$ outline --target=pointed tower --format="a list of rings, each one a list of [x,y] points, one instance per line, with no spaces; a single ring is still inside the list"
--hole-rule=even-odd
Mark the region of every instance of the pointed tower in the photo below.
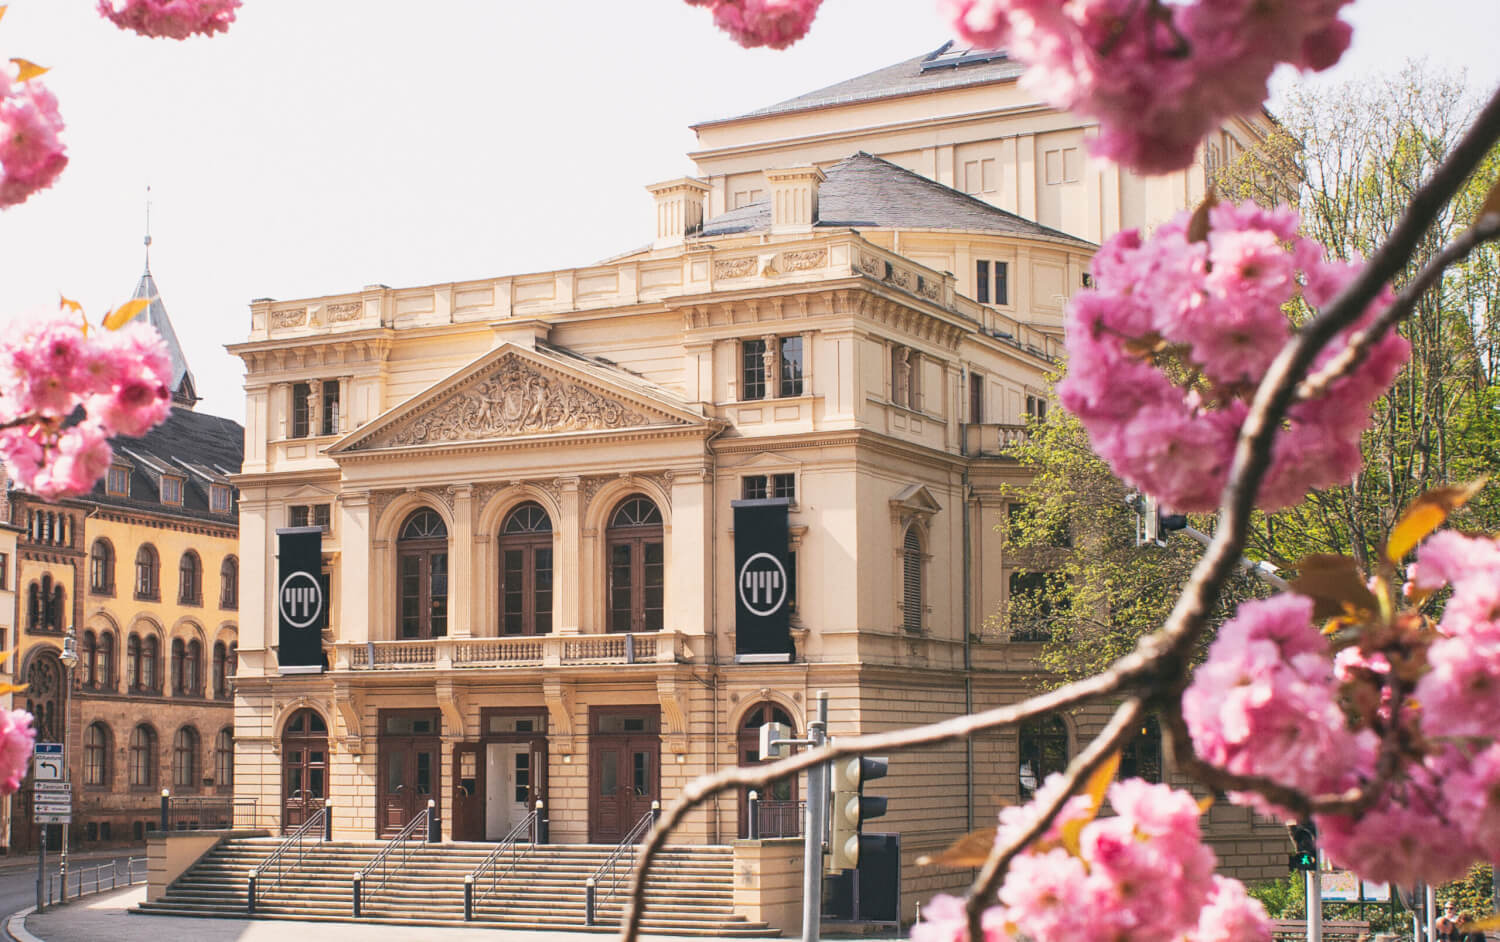
[[[175,408],[193,409],[199,398],[196,394],[196,386],[186,358],[160,297],[159,291],[149,268],[149,249],[152,241],[148,231],[145,238],[146,254],[146,266],[132,299],[149,299],[151,303],[131,321],[144,321],[154,327],[162,337],[167,347],[172,369],[173,404]]]

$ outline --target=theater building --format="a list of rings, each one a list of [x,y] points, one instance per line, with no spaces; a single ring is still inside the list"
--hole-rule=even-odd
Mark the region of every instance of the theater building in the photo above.
[[[754,759],[756,730],[774,718],[805,732],[812,698],[830,692],[833,736],[880,731],[1016,701],[1038,690],[1037,643],[983,627],[1007,602],[1003,485],[1026,483],[1009,451],[1046,407],[1047,375],[1060,359],[1062,317],[1101,235],[1195,202],[1207,185],[1204,165],[1165,182],[1137,180],[1087,160],[1088,128],[1025,98],[1006,59],[945,49],[755,114],[700,126],[699,175],[654,184],[649,246],[596,265],[427,286],[331,286],[327,296],[253,302],[247,339],[230,347],[247,368],[246,446],[239,488],[242,593],[235,709],[235,790],[292,828],[327,800],[341,837],[391,835],[431,800],[447,840],[495,840],[538,799],[546,799],[554,841],[617,843],[656,799],[671,801],[694,776]],[[1089,712],[892,758],[882,830],[901,832],[908,900],[965,877],[913,864],[1024,795],[1104,723]],[[1249,877],[1272,873],[1277,848],[1251,853],[1258,825],[1229,808],[1212,819],[1230,868]],[[676,840],[723,844],[745,833],[745,795],[727,794],[687,820]],[[1141,774],[1162,775],[1159,736],[1150,727],[1129,758]],[[310,538],[314,563],[287,592],[289,538]],[[312,595],[323,602],[327,624],[294,627]]]

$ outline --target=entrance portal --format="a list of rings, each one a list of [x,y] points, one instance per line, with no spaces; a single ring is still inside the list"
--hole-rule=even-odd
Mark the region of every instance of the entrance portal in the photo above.
[[[291,717],[284,728],[281,753],[283,763],[282,800],[282,830],[289,833],[299,827],[323,805],[326,797],[328,744],[327,726],[322,716],[312,709],[301,709]]]
[[[659,707],[590,708],[589,778],[590,782],[590,842],[606,844],[619,843],[650,809],[651,802],[659,797],[660,770]]]
[[[478,744],[467,744],[462,748],[476,750],[475,812],[466,821],[466,839],[497,841],[502,839],[533,810],[537,801],[544,799],[547,761],[547,712],[540,708],[486,708],[481,711],[481,738]],[[523,841],[531,841],[531,836],[523,836]]]
[[[377,832],[380,836],[394,836],[432,800],[436,802],[434,811],[441,815],[440,768],[440,714],[434,710],[381,710],[378,746],[380,775]]]

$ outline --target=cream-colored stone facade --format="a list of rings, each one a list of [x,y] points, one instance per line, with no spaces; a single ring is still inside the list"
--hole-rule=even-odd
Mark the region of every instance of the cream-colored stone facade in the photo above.
[[[746,721],[769,704],[804,730],[817,691],[830,692],[833,737],[889,729],[1012,702],[1038,690],[1037,645],[984,633],[985,618],[1006,604],[1002,485],[1026,483],[1007,450],[1046,401],[1047,375],[1059,360],[1063,307],[1083,282],[1094,239],[1126,223],[1158,219],[1202,194],[1202,167],[1169,181],[1138,182],[1081,159],[1080,195],[1049,204],[1037,166],[1057,138],[1081,149],[1087,129],[1020,99],[1012,86],[986,86],[700,126],[702,176],[656,184],[651,248],[587,267],[415,287],[370,286],[312,298],[252,303],[248,339],[230,347],[247,365],[246,441],[240,507],[243,594],[236,704],[235,793],[301,821],[309,781],[332,803],[337,835],[368,838],[390,830],[413,788],[440,806],[445,836],[493,838],[517,797],[545,798],[554,841],[606,841],[619,830],[601,817],[600,795],[615,778],[669,802],[694,777],[741,761]],[[1016,732],[897,756],[877,789],[891,804],[874,829],[902,833],[906,906],[965,877],[913,865],[1021,796]],[[795,568],[794,663],[736,663],[732,503],[770,481],[788,489]],[[944,183],[989,147],[999,164],[977,171],[982,200],[1022,216],[961,226],[823,225],[835,186],[849,200],[849,154],[868,149]],[[277,529],[321,522],[331,612],[323,674],[281,674],[276,656]],[[502,571],[512,512],[532,504],[545,513],[552,585],[549,633],[508,635]],[[639,497],[660,513],[661,626],[620,615],[614,602],[616,513]],[[724,844],[739,836],[746,811],[731,792],[689,818],[676,839]],[[1005,292],[977,302],[976,259],[1007,262]],[[799,349],[800,373],[757,377],[754,358]],[[1065,719],[1073,750],[1105,719],[1091,713]],[[714,220],[765,200],[763,223],[736,228]],[[1266,832],[1252,821],[1223,821],[1220,837],[1257,842]],[[446,586],[430,581],[431,552],[444,555]],[[900,172],[867,158],[859,166],[901,184]],[[642,727],[633,739],[611,719],[624,710]],[[1240,875],[1269,876],[1275,868],[1244,860]]]

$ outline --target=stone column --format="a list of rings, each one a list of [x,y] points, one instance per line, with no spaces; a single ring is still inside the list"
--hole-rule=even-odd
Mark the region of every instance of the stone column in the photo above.
[[[338,512],[337,531],[340,535],[339,581],[340,585],[337,639],[346,642],[365,642],[373,639],[370,629],[372,592],[375,586],[382,585],[385,580],[375,577],[371,570],[370,495],[368,491],[353,491],[342,494],[337,505]]]
[[[449,488],[453,495],[454,525],[451,540],[452,558],[449,565],[449,634],[455,637],[473,637],[473,593],[475,574],[473,567],[473,531],[474,527],[472,501],[473,489],[471,485],[455,485]],[[461,589],[458,580],[463,580]]]
[[[559,634],[575,635],[581,633],[584,588],[582,523],[583,497],[578,476],[559,479],[562,518],[559,522],[560,547],[554,558],[554,597]]]

